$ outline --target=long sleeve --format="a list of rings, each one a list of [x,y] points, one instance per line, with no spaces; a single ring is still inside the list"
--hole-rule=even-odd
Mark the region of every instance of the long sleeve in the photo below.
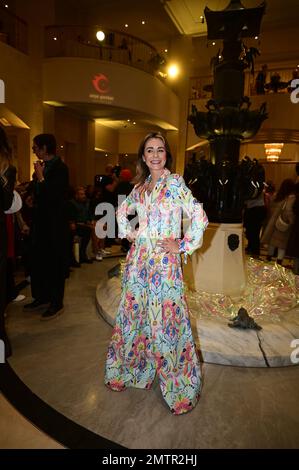
[[[11,166],[10,166],[2,177],[0,183],[1,187],[0,189],[2,193],[2,203],[1,203],[3,211],[7,210],[11,207],[13,199],[13,193],[16,180],[16,171],[15,167]]]
[[[180,240],[179,247],[180,252],[190,255],[202,245],[203,234],[208,224],[208,219],[200,203],[193,197],[192,193],[185,183],[184,179],[180,176],[177,180],[178,190],[177,194],[178,200],[183,210],[187,215],[190,220],[190,222],[183,239]]]
[[[118,234],[119,238],[127,238],[128,235],[133,235],[134,232],[128,219],[128,215],[134,214],[136,209],[135,192],[134,188],[118,208],[116,214],[118,225]]]

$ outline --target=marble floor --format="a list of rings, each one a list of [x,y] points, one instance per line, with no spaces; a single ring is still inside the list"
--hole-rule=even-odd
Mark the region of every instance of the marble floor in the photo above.
[[[117,263],[117,257],[75,269],[67,283],[64,313],[56,319],[46,322],[40,322],[40,313],[23,312],[21,304],[10,304],[8,311],[7,326],[13,349],[13,355],[9,360],[9,364],[17,375],[35,395],[70,420],[97,435],[128,448],[160,449],[271,448],[299,448],[299,367],[288,367],[269,369],[224,366],[205,363],[203,367],[204,386],[200,402],[192,412],[178,417],[172,415],[163,400],[157,382],[150,391],[129,389],[121,393],[109,391],[103,384],[105,354],[111,333],[111,327],[98,315],[95,302],[96,285],[106,276],[107,271]],[[17,438],[11,426],[8,430],[5,438],[0,436],[0,447],[12,447]],[[30,294],[29,288],[23,292]]]

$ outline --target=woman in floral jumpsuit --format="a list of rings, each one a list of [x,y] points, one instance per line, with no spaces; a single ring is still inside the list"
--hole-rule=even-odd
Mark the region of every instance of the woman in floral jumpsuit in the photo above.
[[[105,374],[105,384],[114,391],[121,391],[128,387],[150,389],[157,374],[164,399],[174,414],[182,414],[192,409],[197,403],[201,388],[201,378],[200,367],[193,339],[184,291],[181,264],[181,252],[185,257],[201,246],[203,233],[208,223],[207,218],[200,204],[192,195],[181,176],[169,172],[172,160],[167,140],[160,133],[150,133],[140,145],[138,156],[139,179],[132,191],[120,206],[117,212],[120,239],[126,237],[133,243],[127,256],[122,281],[122,295],[110,344],[108,350]],[[190,222],[184,237],[180,239],[181,232],[182,210],[188,215]],[[139,227],[135,231],[126,216],[137,211]]]

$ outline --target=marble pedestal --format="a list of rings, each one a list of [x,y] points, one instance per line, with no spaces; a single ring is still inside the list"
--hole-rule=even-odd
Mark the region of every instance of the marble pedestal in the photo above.
[[[199,291],[203,291],[211,293],[219,293],[232,296],[237,296],[242,293],[246,285],[246,278],[244,248],[243,237],[243,228],[242,224],[221,224],[211,223],[205,232],[202,247],[193,254],[188,262],[184,267],[184,277],[185,281],[190,288]]]
[[[295,366],[299,364],[299,350],[298,345],[293,343],[294,339],[299,338],[299,307],[281,315],[280,319],[272,320],[267,318],[257,320],[262,327],[260,331],[229,328],[227,319],[218,317],[202,318],[190,317],[194,338],[201,351],[203,361],[223,365],[253,367],[270,367]],[[119,277],[114,277],[103,281],[98,285],[96,293],[96,302],[99,313],[110,325],[114,325],[121,295],[121,283]],[[292,360],[292,352],[297,357]],[[297,345],[297,352],[294,350]]]

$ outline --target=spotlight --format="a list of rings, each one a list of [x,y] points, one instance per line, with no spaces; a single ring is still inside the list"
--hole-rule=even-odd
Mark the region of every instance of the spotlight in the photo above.
[[[103,41],[105,39],[105,35],[103,31],[98,31],[96,34],[96,36],[99,42],[100,40],[100,42]]]
[[[179,73],[179,69],[177,65],[175,64],[171,64],[173,65],[170,65],[167,72],[170,78],[176,78]]]

